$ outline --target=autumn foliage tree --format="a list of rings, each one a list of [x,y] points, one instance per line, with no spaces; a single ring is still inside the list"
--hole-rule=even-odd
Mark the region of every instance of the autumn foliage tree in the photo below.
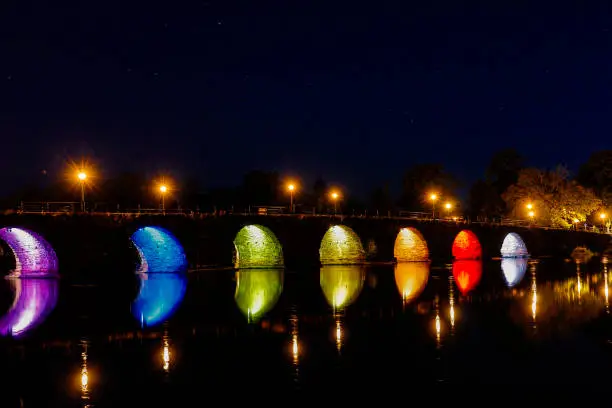
[[[551,226],[569,228],[575,220],[584,222],[589,215],[601,207],[602,202],[591,190],[584,187],[569,178],[569,173],[565,167],[559,166],[555,170],[547,171],[534,168],[528,168],[520,171],[517,182],[509,187],[504,194],[503,197],[514,218],[526,218],[527,213],[526,204],[532,202],[538,223]]]

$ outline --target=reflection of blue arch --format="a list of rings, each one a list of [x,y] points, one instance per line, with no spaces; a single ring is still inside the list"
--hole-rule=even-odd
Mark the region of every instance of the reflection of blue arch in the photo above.
[[[503,257],[518,258],[523,257],[527,257],[529,256],[526,245],[520,236],[516,233],[513,232],[506,235],[502,244],[501,251],[502,258]]]
[[[186,274],[180,273],[143,274],[138,274],[141,284],[139,293],[132,306],[132,313],[139,321],[142,327],[156,325],[168,319],[176,310],[180,304],[185,294],[187,282]]]
[[[508,286],[508,287],[512,287],[520,283],[524,276],[527,268],[527,258],[502,258],[501,264],[501,268]]]
[[[184,270],[187,266],[187,260],[183,248],[174,235],[167,230],[159,227],[153,227],[149,226],[138,229],[131,237],[131,240],[135,246],[140,256],[140,265],[139,272],[175,272]]]
[[[58,299],[58,279],[19,278],[9,280],[15,295],[15,299],[10,309],[0,320],[0,335],[17,337],[21,336],[43,322],[55,307]]]

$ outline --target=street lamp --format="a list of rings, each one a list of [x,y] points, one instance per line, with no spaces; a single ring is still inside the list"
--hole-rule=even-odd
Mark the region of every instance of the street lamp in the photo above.
[[[532,210],[533,209],[533,205],[532,203],[528,203],[526,206],[526,207],[528,210]]]
[[[87,174],[82,170],[78,172],[77,177],[79,180],[81,187],[81,211],[84,212],[85,210],[85,183],[87,178]]]
[[[531,222],[533,222],[535,216],[535,212],[533,211],[529,211],[528,214],[529,218],[530,216]]]
[[[165,212],[165,194],[167,193],[168,189],[166,185],[163,184],[159,186],[159,190],[161,194],[162,200],[162,212]]]
[[[432,219],[435,219],[435,205],[437,198],[438,200],[438,195],[435,193],[431,193],[429,197],[432,202]]]
[[[339,198],[339,193],[335,191],[332,191],[330,195],[331,198],[334,204],[334,214],[336,214],[337,210],[337,202]]]
[[[600,218],[602,222],[602,229],[605,228],[605,219],[607,218],[607,214],[602,212],[601,214],[600,212]]]
[[[293,199],[294,192],[296,188],[294,184],[293,185],[292,183],[288,185],[287,188],[290,194],[290,212],[292,213],[294,212]]]
[[[450,212],[452,208],[452,204],[450,202],[446,202],[448,203],[445,203],[445,207],[447,211],[447,218],[450,214]]]

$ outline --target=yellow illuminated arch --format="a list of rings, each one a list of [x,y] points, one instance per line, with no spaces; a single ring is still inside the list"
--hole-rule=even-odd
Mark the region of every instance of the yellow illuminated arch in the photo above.
[[[396,238],[394,248],[394,256],[397,262],[402,262],[425,261],[429,259],[429,252],[426,241],[420,232],[414,228],[409,227],[407,228],[402,228]]]
[[[234,240],[235,250],[235,268],[259,268],[282,267],[284,263],[282,247],[279,241],[273,232],[269,229],[261,225],[247,225],[238,232]]]
[[[342,225],[335,225],[328,229],[322,240],[320,248],[320,260],[322,265],[334,265],[357,264],[365,261],[365,253],[359,236],[349,227]]]

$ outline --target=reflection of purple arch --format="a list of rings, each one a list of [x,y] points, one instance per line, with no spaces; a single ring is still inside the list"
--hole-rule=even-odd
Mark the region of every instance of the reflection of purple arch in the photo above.
[[[54,308],[57,302],[58,294],[58,281],[54,279],[16,278],[9,280],[15,293],[15,299],[8,312],[0,320],[0,335],[7,336],[20,337],[21,336],[41,323],[50,313]]]
[[[0,239],[6,242],[13,253],[15,258],[16,266],[14,273],[15,276],[36,276],[52,274],[56,274],[58,269],[58,261],[55,252],[49,243],[40,235],[32,231],[20,228],[2,228],[0,231]]]

